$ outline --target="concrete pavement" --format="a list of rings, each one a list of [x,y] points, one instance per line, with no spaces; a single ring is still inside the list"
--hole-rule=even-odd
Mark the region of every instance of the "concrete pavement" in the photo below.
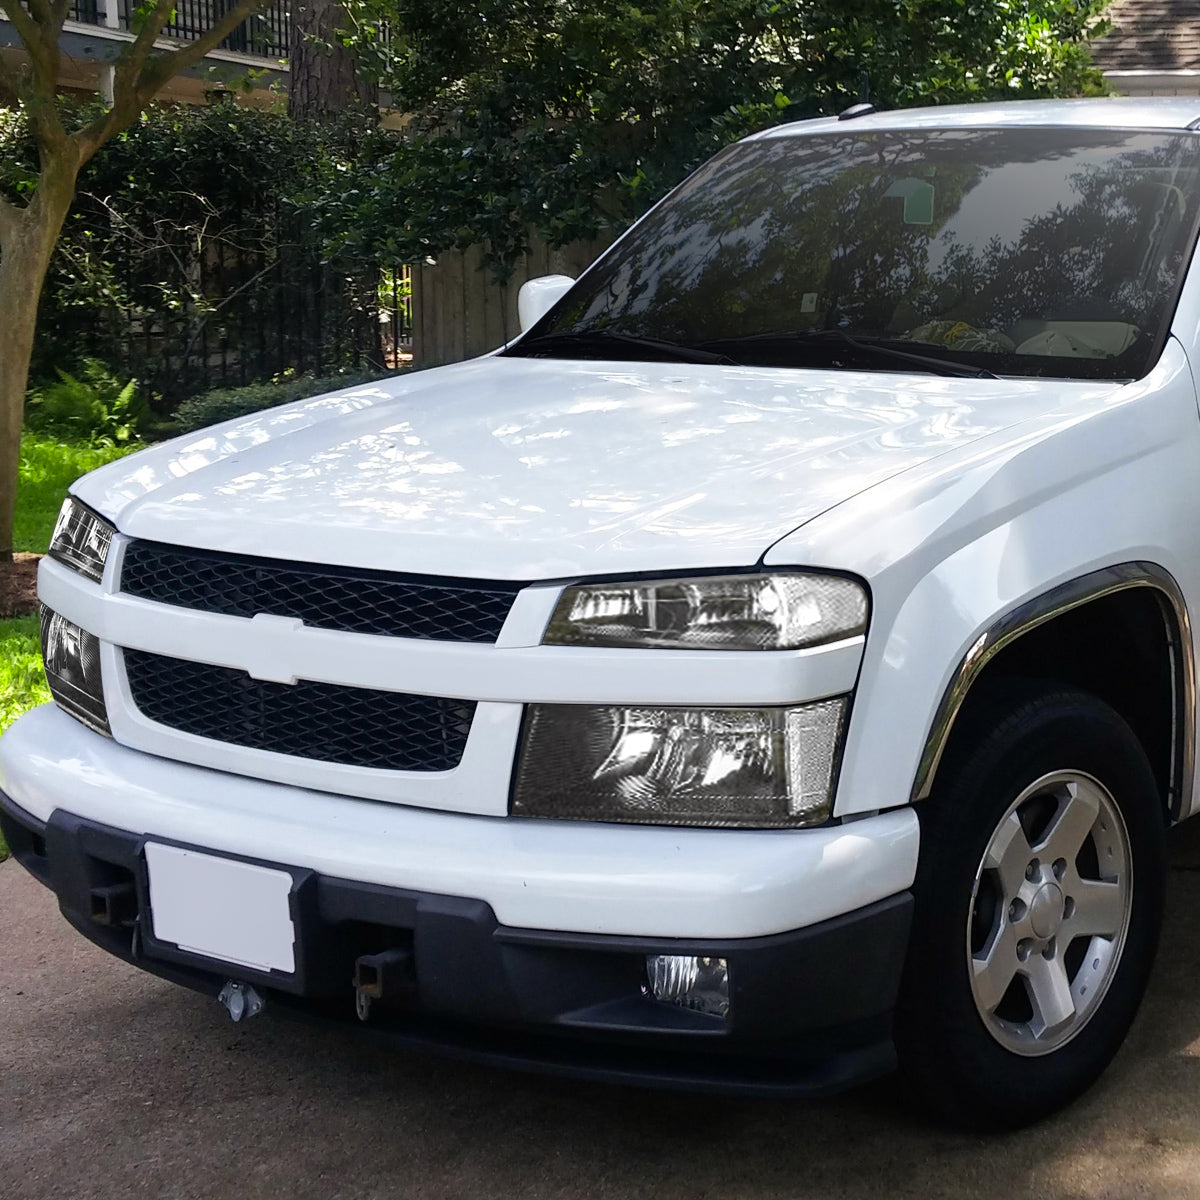
[[[214,1002],[152,978],[94,949],[61,920],[51,896],[12,862],[0,865],[0,1196],[7,1200],[52,1197],[318,1197],[327,1200],[403,1197],[456,1200],[648,1197],[881,1200],[896,1197],[1200,1197],[1200,825],[1175,832],[1167,930],[1151,991],[1130,1040],[1101,1084],[1071,1111],[1030,1131],[989,1140],[925,1125],[895,1080],[815,1105],[707,1098],[543,1079],[397,1052],[340,1030],[326,1030],[268,1016],[237,1028]]]

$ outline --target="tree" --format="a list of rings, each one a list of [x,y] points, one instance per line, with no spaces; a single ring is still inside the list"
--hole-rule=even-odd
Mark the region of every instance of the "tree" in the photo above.
[[[332,177],[318,208],[330,238],[365,256],[415,261],[482,242],[501,278],[526,248],[530,228],[554,246],[624,227],[723,144],[771,123],[836,112],[859,100],[864,89],[884,107],[1096,93],[1104,87],[1087,54],[1086,39],[1100,31],[1105,0],[683,0],[468,0],[447,20],[444,0],[343,0],[354,19],[354,40],[401,110],[411,116],[402,139],[379,166],[358,173],[352,186]]]
[[[357,52],[345,40],[343,31],[347,23],[347,12],[337,0],[298,0],[292,10],[292,40],[288,100],[288,115],[299,119],[355,112],[372,121],[377,117],[377,85],[360,70]]]
[[[295,0],[292,10],[292,46],[288,99],[288,116],[295,122],[330,126],[349,157],[355,157],[355,144],[378,125],[378,83],[361,70],[358,54],[347,35],[348,13],[338,0]],[[355,273],[357,288],[363,292],[378,286],[378,272],[365,262]],[[282,253],[282,275],[297,275],[297,245]],[[292,216],[299,243],[301,226],[305,234],[310,233],[308,215],[301,206]],[[375,333],[382,334],[382,327],[376,323]],[[382,358],[382,345],[376,351]]]
[[[39,299],[55,245],[73,200],[79,171],[106,142],[130,125],[169,81],[221,43],[261,5],[262,0],[236,0],[203,36],[170,51],[157,48],[155,43],[174,11],[174,0],[148,0],[136,12],[136,35],[116,62],[112,106],[76,124],[70,115],[78,110],[61,102],[56,91],[60,65],[59,35],[72,8],[67,0],[29,0],[28,7],[15,0],[5,0],[4,12],[18,33],[27,61],[17,69],[0,58],[0,90],[14,94],[28,117],[37,148],[39,165],[17,197],[0,197],[0,563],[11,561],[21,431]]]

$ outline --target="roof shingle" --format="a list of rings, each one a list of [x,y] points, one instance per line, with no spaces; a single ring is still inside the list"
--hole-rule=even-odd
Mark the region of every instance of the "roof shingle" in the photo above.
[[[1129,70],[1168,72],[1200,68],[1200,0],[1116,0],[1106,13],[1114,27],[1110,34],[1094,42],[1091,47],[1095,63],[1102,71]]]

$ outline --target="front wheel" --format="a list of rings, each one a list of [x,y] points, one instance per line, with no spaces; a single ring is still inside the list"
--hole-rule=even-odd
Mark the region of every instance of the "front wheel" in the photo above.
[[[1122,1043],[1144,991],[1159,936],[1165,869],[1164,820],[1155,780],[1139,741],[1116,711],[1085,692],[1042,690],[976,713],[941,772],[935,795],[920,809],[922,837],[912,938],[897,1012],[896,1041],[902,1067],[930,1107],[952,1122],[986,1130],[1028,1124],[1071,1101],[1103,1071]]]

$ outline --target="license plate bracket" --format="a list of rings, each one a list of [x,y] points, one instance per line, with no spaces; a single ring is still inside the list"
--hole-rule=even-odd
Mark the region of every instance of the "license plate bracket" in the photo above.
[[[296,973],[298,932],[291,898],[297,882],[289,870],[147,839],[144,847],[149,905],[149,931],[155,943],[235,969],[292,976]]]

